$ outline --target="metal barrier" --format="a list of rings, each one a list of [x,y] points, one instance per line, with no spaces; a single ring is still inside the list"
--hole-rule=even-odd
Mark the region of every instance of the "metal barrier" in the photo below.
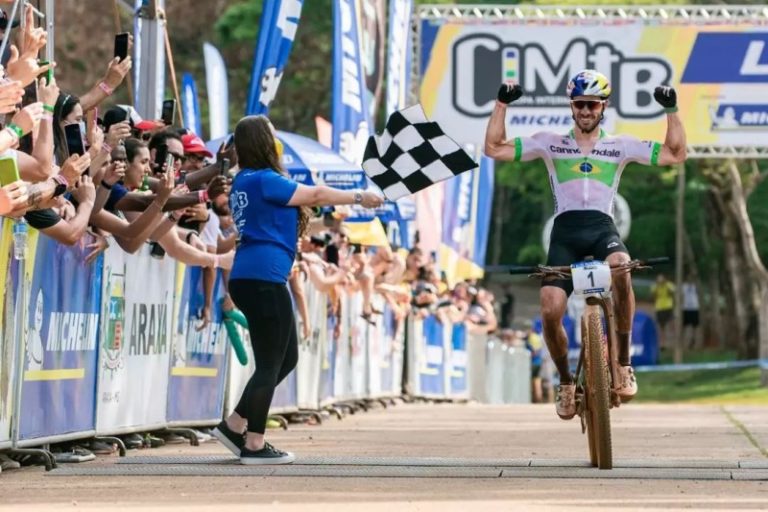
[[[486,389],[488,403],[495,404],[531,403],[531,354],[525,347],[510,347],[493,338],[487,342]]]

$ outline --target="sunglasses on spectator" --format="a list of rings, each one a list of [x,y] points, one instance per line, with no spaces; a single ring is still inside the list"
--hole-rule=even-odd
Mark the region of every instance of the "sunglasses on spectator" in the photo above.
[[[585,107],[592,111],[599,110],[602,105],[604,104],[604,100],[572,100],[571,103],[575,108],[577,110],[581,110]]]

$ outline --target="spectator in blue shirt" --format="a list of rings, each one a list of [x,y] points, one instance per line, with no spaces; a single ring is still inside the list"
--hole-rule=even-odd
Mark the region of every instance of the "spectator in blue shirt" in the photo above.
[[[293,454],[276,449],[264,440],[267,417],[275,388],[294,368],[298,359],[298,345],[295,320],[290,296],[286,284],[294,262],[299,237],[307,232],[309,217],[306,207],[348,204],[359,204],[369,209],[382,205],[382,198],[371,192],[338,190],[323,186],[303,186],[290,179],[282,165],[282,145],[268,119],[263,116],[249,116],[242,119],[235,129],[234,142],[240,169],[234,180],[230,194],[230,204],[233,218],[239,233],[239,239],[229,284],[231,298],[247,319],[257,369],[248,382],[234,412],[214,430],[214,435],[246,464],[284,464],[294,461]]]

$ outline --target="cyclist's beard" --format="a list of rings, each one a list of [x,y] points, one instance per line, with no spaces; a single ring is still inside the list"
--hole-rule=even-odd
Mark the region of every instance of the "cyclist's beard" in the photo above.
[[[593,122],[595,123],[585,125],[585,120],[581,120],[577,119],[577,117],[572,115],[572,119],[573,119],[577,127],[582,133],[587,134],[592,133],[599,125],[604,116],[603,116],[602,112],[599,117]]]

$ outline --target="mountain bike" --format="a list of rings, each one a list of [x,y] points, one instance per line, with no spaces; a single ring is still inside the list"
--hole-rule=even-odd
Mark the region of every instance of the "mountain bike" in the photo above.
[[[617,392],[619,387],[618,342],[616,332],[616,323],[611,292],[611,276],[649,268],[655,264],[669,262],[668,257],[634,260],[626,263],[613,265],[589,258],[569,266],[554,267],[541,265],[530,267],[511,267],[510,274],[528,274],[531,278],[550,279],[572,279],[575,293],[584,296],[586,303],[581,322],[581,345],[576,374],[576,410],[581,422],[582,432],[587,434],[589,452],[591,465],[603,469],[612,469],[613,461],[610,416],[610,409],[622,405]]]

